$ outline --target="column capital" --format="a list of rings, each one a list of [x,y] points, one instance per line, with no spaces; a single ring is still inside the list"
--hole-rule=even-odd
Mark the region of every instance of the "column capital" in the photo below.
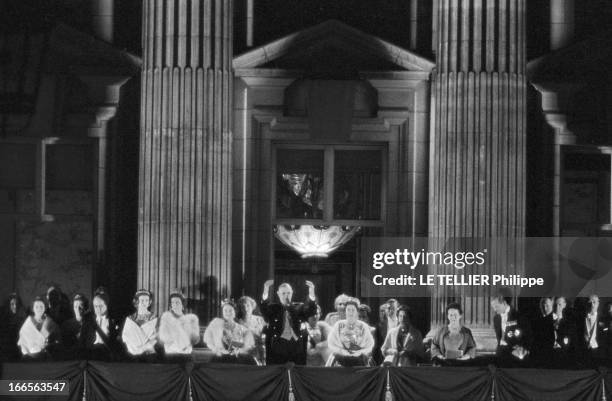
[[[555,130],[555,143],[562,144],[572,144],[576,142],[576,134],[570,129],[573,104],[573,99],[578,92],[583,89],[584,84],[576,82],[572,83],[548,82],[532,83],[532,85],[541,95],[541,105],[544,117],[548,125]]]

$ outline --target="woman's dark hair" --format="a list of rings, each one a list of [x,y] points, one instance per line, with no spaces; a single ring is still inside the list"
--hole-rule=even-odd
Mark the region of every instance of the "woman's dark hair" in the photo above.
[[[397,316],[399,316],[399,312],[403,311],[406,317],[408,317],[410,323],[411,321],[412,323],[413,316],[410,308],[406,305],[400,305],[397,310]]]
[[[539,302],[539,308],[541,313],[545,315],[545,311],[544,306],[547,300],[551,300],[553,303],[553,311],[554,309],[554,298],[552,297],[542,297]]]
[[[561,299],[561,298],[565,300],[566,305],[565,308],[572,308],[572,305],[569,299],[565,296],[559,295],[561,296],[556,296],[554,299],[555,309],[556,307],[557,300]]]
[[[385,302],[390,308],[393,305],[395,305],[396,309],[400,307],[399,301],[393,298],[389,299]],[[396,311],[397,313],[397,310]]]
[[[150,303],[148,310],[150,310],[150,306],[152,305],[153,297],[153,295],[149,290],[145,289],[141,289],[137,290],[133,297],[132,303],[135,309],[139,308],[138,307],[139,297],[141,296],[145,296],[149,297]]]
[[[349,305],[353,305],[358,312],[359,310],[359,304],[356,300],[352,299],[349,299],[345,304],[345,310]]]
[[[10,293],[6,300],[6,304],[2,306],[2,313],[6,313],[6,314],[10,313],[10,306],[11,300],[15,299],[17,314],[23,308],[23,304],[20,298],[17,293]]]
[[[56,287],[50,287],[50,289],[47,294],[49,308],[54,308],[58,306],[60,304],[62,296],[61,291]]]
[[[226,298],[221,301],[220,312],[222,317],[224,305],[225,306],[228,305],[232,307],[236,313],[236,314],[237,315],[238,310],[237,306],[233,299],[229,298]],[[237,316],[234,319],[237,320]]]
[[[245,307],[247,303],[252,305],[252,310],[255,311],[257,307],[257,305],[256,301],[252,298],[248,296],[243,296],[238,299],[236,306],[236,320],[243,320],[246,316],[246,311]]]
[[[186,299],[182,292],[178,291],[173,291],[172,293],[171,291],[168,301],[168,305],[169,309],[171,306],[171,302],[173,298],[179,298],[183,307],[184,310],[186,306]]]
[[[94,295],[94,299],[97,297],[105,302],[107,308],[109,308],[110,304],[110,298],[104,287],[99,287],[95,290]]]
[[[359,315],[361,320],[369,324],[369,316],[371,312],[371,308],[366,304],[362,303],[363,304],[360,304],[358,309]]]
[[[37,302],[41,302],[45,307],[45,314],[47,311],[47,306],[44,298],[40,296],[36,296],[32,301],[30,305],[30,315],[34,316],[34,304]]]
[[[80,293],[76,293],[73,297],[72,300],[73,304],[76,301],[80,301],[82,304],[83,313],[89,311],[90,305],[89,306],[89,301],[84,295]]]
[[[368,306],[370,305],[364,304],[363,303],[359,305],[358,309],[360,312],[364,312],[369,315],[371,312],[371,308]]]
[[[17,304],[17,306],[22,306],[22,303],[20,298],[17,293],[14,292],[10,294],[9,295],[7,298],[7,304],[10,304],[11,299],[15,299]]]
[[[454,309],[458,311],[459,313],[459,314],[463,315],[463,312],[460,304],[456,302],[452,302],[448,304],[446,308],[446,313],[447,315],[450,309]]]

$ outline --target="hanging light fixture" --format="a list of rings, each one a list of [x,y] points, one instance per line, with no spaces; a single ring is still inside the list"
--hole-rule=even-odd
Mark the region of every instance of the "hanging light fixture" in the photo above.
[[[361,226],[354,226],[332,225],[328,226],[318,225],[275,225],[273,230],[275,237],[284,244],[298,253],[303,258],[326,258],[332,253],[352,239],[360,230]]]

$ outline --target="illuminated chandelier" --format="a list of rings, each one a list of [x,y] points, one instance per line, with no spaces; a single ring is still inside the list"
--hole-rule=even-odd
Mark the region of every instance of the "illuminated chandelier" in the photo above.
[[[313,257],[325,258],[340,247],[352,239],[361,228],[360,226],[350,226],[332,225],[328,226],[318,225],[275,225],[273,230],[276,238],[289,247],[301,255],[302,258],[315,258]]]

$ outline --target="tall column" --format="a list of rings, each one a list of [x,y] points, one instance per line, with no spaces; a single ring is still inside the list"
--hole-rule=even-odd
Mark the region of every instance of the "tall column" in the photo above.
[[[181,289],[202,320],[217,314],[219,299],[227,294],[230,285],[231,239],[231,104],[233,75],[232,68],[232,0],[151,0],[143,2],[143,56],[139,191],[138,286],[153,290],[158,311],[168,310],[168,293],[175,288]]]
[[[90,3],[91,21],[92,31],[96,37],[109,43],[113,43],[114,31],[114,0],[91,0]]]
[[[550,0],[550,47],[552,51],[569,45],[573,39],[575,30],[574,17],[574,0]]]
[[[416,50],[418,41],[417,42],[418,22],[419,24],[418,17],[418,0],[410,0],[410,38],[409,46],[410,50]]]
[[[525,142],[526,120],[525,0],[437,0],[437,67],[434,78],[432,134],[431,138],[429,238],[446,239],[450,238],[523,237],[525,230]],[[445,286],[434,290],[432,302],[432,328],[446,323],[444,308],[450,299],[460,300],[464,309],[464,320],[475,332],[480,348],[489,349],[495,346],[492,328],[492,313],[489,302],[490,287],[471,287],[452,292]],[[509,274],[521,270],[522,247],[509,251],[510,257],[500,266],[488,268],[490,273],[495,273],[494,268]]]
[[[246,47],[253,47],[254,43],[254,0],[246,0]]]

